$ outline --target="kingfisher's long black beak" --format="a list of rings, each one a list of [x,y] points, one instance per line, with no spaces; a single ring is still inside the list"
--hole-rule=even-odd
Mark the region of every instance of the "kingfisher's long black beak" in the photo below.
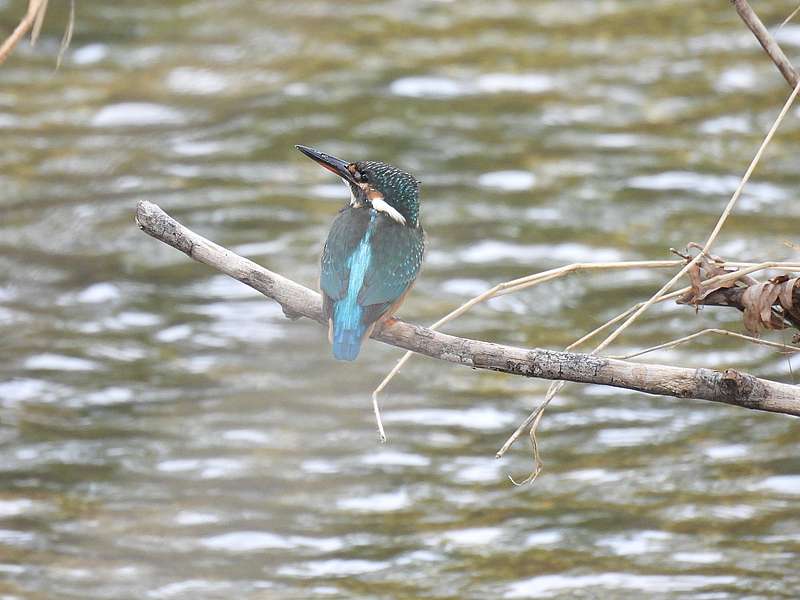
[[[351,172],[347,168],[349,163],[343,160],[324,153],[313,148],[301,145],[294,146],[305,155],[315,161],[328,170],[351,183],[356,183]]]

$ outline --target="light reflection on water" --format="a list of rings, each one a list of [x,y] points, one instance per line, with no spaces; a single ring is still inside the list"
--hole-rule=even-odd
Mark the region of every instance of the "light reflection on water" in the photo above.
[[[352,598],[793,597],[800,527],[795,506],[800,487],[794,419],[597,387],[567,386],[544,420],[539,439],[546,469],[534,487],[514,488],[506,476],[524,477],[532,465],[524,442],[502,462],[493,454],[547,388],[545,383],[465,370],[415,357],[382,399],[390,445],[377,447],[368,393],[401,353],[373,343],[356,365],[335,364],[316,324],[287,322],[276,304],[140,234],[131,220],[136,199],[149,198],[215,241],[308,285],[315,285],[321,239],[347,191],[293,151],[294,143],[312,144],[349,158],[382,158],[410,169],[423,181],[423,216],[430,248],[421,278],[402,315],[427,323],[499,281],[572,262],[671,258],[667,249],[704,239],[785,97],[787,88],[728,5],[634,2],[510,2],[243,3],[112,4],[87,0],[80,4],[76,34],[62,69],[53,72],[64,8],[52,5],[41,43],[32,51],[25,43],[0,70],[0,192],[0,439],[4,447],[0,499],[0,592],[11,598]],[[658,288],[666,272],[584,274],[490,302],[448,326],[451,332],[512,344],[562,347]],[[720,239],[716,252],[742,260],[790,257],[798,228],[796,151],[800,130],[796,108],[783,126]],[[652,361],[744,369],[792,382],[787,359],[722,337],[653,354]],[[737,314],[664,305],[619,341],[620,353],[708,327],[740,327]],[[800,26],[789,23],[778,36],[789,53],[800,46]],[[24,2],[0,3],[5,22],[15,22]],[[765,22],[782,21],[784,9],[763,7]]]

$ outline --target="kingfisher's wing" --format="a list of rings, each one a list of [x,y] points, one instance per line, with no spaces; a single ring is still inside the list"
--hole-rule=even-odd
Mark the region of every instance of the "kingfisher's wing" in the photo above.
[[[346,295],[350,274],[350,269],[348,260],[363,239],[369,225],[369,215],[367,210],[352,209],[348,207],[340,211],[332,225],[322,253],[321,264],[320,285],[326,303],[342,299]]]
[[[400,225],[390,221],[386,217],[376,228],[372,237],[372,258],[358,297],[358,304],[369,308],[373,321],[379,317],[411,287],[419,272],[424,254],[424,235],[421,227],[413,228]]]

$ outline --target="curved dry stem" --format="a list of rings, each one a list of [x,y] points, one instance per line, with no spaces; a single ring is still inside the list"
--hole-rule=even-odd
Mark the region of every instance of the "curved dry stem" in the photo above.
[[[795,353],[800,352],[800,348],[794,347],[788,345],[761,339],[731,331],[717,328],[707,328],[689,335],[666,342],[646,349],[623,355],[612,355],[608,357],[625,360],[643,355],[651,352],[676,346],[690,341],[705,335],[712,334],[733,337],[757,344],[778,349],[787,353]]]
[[[67,24],[60,46],[56,65],[56,69],[60,68],[64,55],[71,41],[74,29],[75,17],[75,0],[70,0],[70,10]]]
[[[541,403],[517,428],[498,451],[495,456],[498,459],[502,458],[508,450],[524,432],[528,429],[532,440],[536,439],[536,430],[543,414],[546,408],[555,396],[563,387],[567,383],[564,381],[554,381],[550,385],[544,399]]]
[[[386,443],[387,439],[383,425],[377,400],[377,397],[373,394],[372,401],[373,399],[373,409],[375,417],[378,430],[379,440],[380,443]]]
[[[530,474],[528,475],[522,480],[518,482],[509,474],[506,475],[513,485],[520,487],[534,482],[543,469],[544,465],[539,452],[535,428],[533,426],[530,430],[530,438],[532,446],[532,454],[534,462],[534,466]],[[542,413],[544,409],[542,406]]]

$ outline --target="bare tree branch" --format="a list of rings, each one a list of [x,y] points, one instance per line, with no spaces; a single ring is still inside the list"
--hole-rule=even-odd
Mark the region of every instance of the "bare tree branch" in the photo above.
[[[793,89],[800,81],[800,76],[767,29],[746,0],[731,0],[737,12],[742,19],[755,36],[788,83]]]
[[[607,385],[660,395],[707,400],[759,410],[800,416],[800,387],[762,379],[730,369],[723,371],[677,367],[611,359],[583,354],[534,348],[526,349],[448,335],[398,320],[376,329],[372,337],[380,341],[434,358],[471,367],[530,377]],[[153,203],[141,201],[137,205],[136,221],[140,228],[149,235],[185,253],[191,258],[214,268],[246,284],[279,303],[289,318],[306,317],[320,323],[325,323],[319,294],[297,283],[270,271],[212,242],[183,226]]]

